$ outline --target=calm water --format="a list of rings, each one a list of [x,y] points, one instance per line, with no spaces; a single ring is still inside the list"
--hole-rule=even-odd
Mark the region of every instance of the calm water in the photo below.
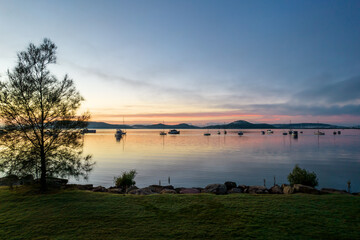
[[[160,180],[163,185],[167,184],[170,175],[171,184],[177,187],[203,187],[210,183],[222,183],[226,181],[234,181],[239,184],[254,185],[262,185],[265,178],[267,186],[273,185],[275,175],[277,184],[287,183],[286,177],[297,163],[303,168],[317,173],[319,180],[319,187],[330,187],[346,189],[348,179],[352,181],[352,191],[360,191],[360,130],[343,130],[341,135],[333,135],[333,130],[323,130],[327,134],[323,136],[317,136],[313,134],[314,130],[304,130],[297,140],[282,134],[283,130],[275,130],[273,135],[261,135],[260,130],[245,130],[243,136],[238,136],[236,130],[229,130],[227,135],[217,135],[217,130],[211,130],[212,136],[203,136],[204,130],[182,130],[180,135],[159,136],[160,130],[128,130],[127,136],[117,142],[114,136],[115,130],[97,130],[97,134],[86,134],[85,139],[84,153],[92,154],[96,164],[89,177],[88,183],[105,186],[112,186],[114,176],[118,176],[125,170],[136,169],[138,173],[136,178],[137,186],[141,187],[153,184],[158,184]]]

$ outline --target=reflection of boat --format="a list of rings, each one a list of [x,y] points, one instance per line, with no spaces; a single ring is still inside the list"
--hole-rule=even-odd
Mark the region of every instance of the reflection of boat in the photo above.
[[[124,135],[126,135],[126,132],[120,129],[117,129],[115,135],[116,138],[120,138]]]
[[[325,133],[318,130],[315,132],[314,131],[314,135],[325,135]]]
[[[171,130],[167,133],[170,134],[180,134],[180,131],[179,131],[175,129]]]
[[[239,136],[242,136],[243,134],[242,130],[241,132],[240,130],[238,133]]]

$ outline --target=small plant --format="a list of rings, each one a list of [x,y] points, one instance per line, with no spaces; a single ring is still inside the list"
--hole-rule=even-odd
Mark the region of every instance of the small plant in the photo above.
[[[317,176],[314,172],[311,173],[306,170],[307,169],[302,169],[296,164],[293,170],[288,176],[287,178],[291,185],[296,184],[300,184],[308,186],[314,187],[318,185],[318,181]]]
[[[123,172],[121,176],[116,178],[115,176],[114,180],[115,184],[116,187],[125,189],[125,190],[132,186],[136,184],[136,183],[134,180],[135,177],[137,173],[136,170],[131,170],[128,172]]]

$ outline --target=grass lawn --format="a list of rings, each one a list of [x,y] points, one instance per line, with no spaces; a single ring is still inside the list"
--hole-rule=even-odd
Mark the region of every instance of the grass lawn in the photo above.
[[[328,195],[260,195],[238,194],[219,196],[207,194],[193,195],[166,195],[132,196],[71,190],[54,192],[41,195],[24,187],[15,189],[11,191],[4,187],[0,187],[0,239],[242,239],[246,238],[255,239],[360,239],[360,197],[334,194]]]

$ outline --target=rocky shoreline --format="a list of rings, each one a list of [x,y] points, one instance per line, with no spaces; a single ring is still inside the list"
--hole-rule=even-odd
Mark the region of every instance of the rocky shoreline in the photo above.
[[[116,194],[148,195],[157,194],[196,194],[207,193],[219,195],[232,194],[294,194],[298,193],[313,194],[328,194],[333,193],[353,195],[360,195],[360,193],[350,193],[344,190],[340,190],[331,188],[326,188],[318,189],[300,184],[294,184],[293,186],[285,184],[280,185],[275,185],[269,188],[262,186],[256,186],[238,185],[234,182],[228,181],[222,184],[210,184],[203,188],[197,187],[189,188],[181,187],[175,188],[171,185],[164,186],[158,185],[151,185],[147,187],[141,188],[134,186],[132,186],[127,189],[112,187],[106,188],[102,186],[98,186],[94,187],[93,184],[68,184],[68,179],[54,178],[48,178],[47,181],[49,186],[65,189],[70,189],[85,190],[95,192],[104,192]],[[0,186],[7,186],[30,185],[38,182],[38,179],[26,178],[19,179],[15,177],[5,177],[0,179]]]
[[[267,188],[263,186],[254,186],[238,185],[234,182],[226,182],[223,184],[210,184],[203,188],[196,187],[190,188],[186,188],[182,187],[178,188],[175,188],[171,185],[164,186],[156,185],[151,185],[147,187],[141,188],[134,186],[127,189],[123,189],[114,187],[107,188],[100,186],[95,187],[91,184],[86,185],[70,184],[65,185],[65,188],[72,188],[82,190],[87,190],[95,192],[105,192],[117,194],[148,195],[157,194],[196,194],[207,193],[219,195],[234,194],[294,194],[298,193],[313,194],[328,194],[332,193],[354,195],[360,195],[359,193],[348,193],[347,191],[330,188],[326,188],[318,189],[312,187],[299,184],[296,184],[292,186],[285,184],[280,185],[275,185],[270,188]]]

